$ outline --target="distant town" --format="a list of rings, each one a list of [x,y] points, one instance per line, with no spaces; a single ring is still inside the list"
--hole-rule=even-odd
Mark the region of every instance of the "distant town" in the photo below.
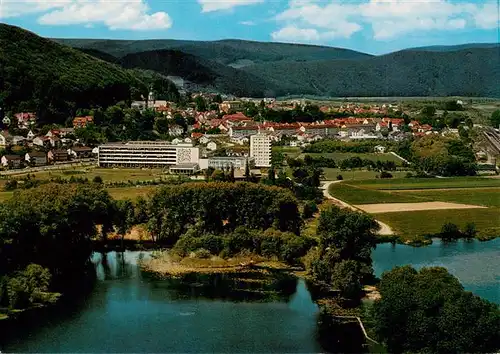
[[[463,121],[437,127],[412,116],[421,113],[405,110],[396,103],[387,103],[366,105],[352,102],[318,105],[302,100],[278,101],[272,98],[261,99],[233,98],[224,101],[218,94],[194,94],[190,97],[191,103],[183,107],[173,102],[156,99],[152,91],[146,100],[131,102],[131,109],[143,113],[148,111],[154,114],[155,127],[163,121],[164,130],[153,139],[135,141],[131,140],[100,143],[78,138],[97,123],[92,115],[76,116],[65,126],[40,126],[36,113],[22,112],[4,115],[2,121],[4,129],[0,134],[0,145],[4,150],[1,159],[1,168],[7,170],[86,161],[95,161],[99,167],[163,168],[170,173],[192,175],[209,168],[218,169],[233,168],[240,171],[250,168],[269,168],[272,163],[272,145],[303,147],[324,139],[344,141],[376,140],[398,142],[411,138],[435,134],[457,136],[461,134],[460,129],[470,129],[474,124]],[[258,109],[281,114],[311,111],[323,119],[315,120],[314,114],[309,114],[306,121],[299,120],[288,122],[263,120]],[[478,152],[491,165],[488,150]],[[385,153],[386,146],[375,146],[374,152]],[[461,107],[465,103],[458,99],[453,105]]]

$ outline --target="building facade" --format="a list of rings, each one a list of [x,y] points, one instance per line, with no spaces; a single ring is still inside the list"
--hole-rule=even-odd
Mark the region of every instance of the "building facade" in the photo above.
[[[271,167],[271,138],[267,135],[261,134],[257,134],[250,137],[250,157],[253,157],[255,160],[255,167]]]
[[[255,167],[255,159],[252,157],[209,157],[208,162],[208,166],[215,169],[222,170],[227,169],[232,167],[235,169],[242,169],[242,170],[246,169],[246,165],[248,160],[249,169]]]
[[[172,145],[171,143],[163,141],[133,141],[126,143],[110,143],[99,146],[98,157],[98,165],[102,167],[168,167],[174,165],[194,163],[199,163],[199,148],[194,147],[190,144],[184,144]]]

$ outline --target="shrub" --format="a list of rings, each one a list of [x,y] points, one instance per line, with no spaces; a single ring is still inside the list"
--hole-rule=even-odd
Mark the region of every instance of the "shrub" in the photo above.
[[[343,180],[343,176],[340,174],[339,175],[338,174],[336,178],[338,179],[336,180]]]
[[[390,173],[385,171],[382,171],[380,174],[380,178],[382,179],[386,179],[391,178],[394,176]]]
[[[465,238],[474,238],[477,234],[477,229],[475,223],[471,222],[470,222],[466,224],[465,229],[463,233]]]
[[[210,251],[207,250],[202,248],[195,251],[195,256],[196,258],[205,259],[211,258],[212,255]]]
[[[445,223],[442,227],[440,235],[442,239],[447,240],[455,240],[461,238],[462,235],[457,225],[452,223]]]
[[[303,212],[303,217],[304,219],[308,219],[312,217],[318,210],[318,208],[315,202],[311,201],[309,201],[304,205]]]

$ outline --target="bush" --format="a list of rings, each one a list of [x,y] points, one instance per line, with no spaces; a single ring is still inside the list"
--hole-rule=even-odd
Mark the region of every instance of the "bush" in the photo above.
[[[303,210],[303,217],[304,219],[308,219],[312,217],[318,210],[318,208],[315,202],[311,201],[308,201],[310,202],[305,203]]]
[[[195,256],[196,258],[205,259],[211,258],[212,255],[211,252],[205,249],[199,249],[195,251]]]
[[[462,237],[462,235],[457,225],[452,223],[445,223],[442,227],[440,235],[443,240],[454,240],[458,239]]]
[[[474,238],[477,234],[478,231],[477,230],[475,223],[471,222],[470,222],[466,224],[465,229],[463,233],[464,237],[469,238]]]
[[[339,175],[338,174],[336,178],[338,179],[336,180],[343,180],[343,176],[340,174]]]
[[[4,187],[5,191],[10,191],[15,190],[18,186],[18,181],[14,179],[7,181]]]
[[[385,171],[382,171],[380,174],[380,178],[383,179],[388,179],[393,177],[394,176],[390,173]]]
[[[93,183],[102,184],[103,182],[103,180],[101,176],[98,175],[93,178]]]

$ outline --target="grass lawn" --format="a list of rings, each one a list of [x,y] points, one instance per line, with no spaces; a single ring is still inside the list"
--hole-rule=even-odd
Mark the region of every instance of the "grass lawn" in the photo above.
[[[126,187],[106,188],[112,198],[119,200],[128,199],[134,200],[140,196],[145,197],[152,191],[153,191],[160,186],[130,186]]]
[[[332,153],[304,153],[299,156],[303,158],[306,154],[314,157],[318,157],[323,156],[323,157],[333,159],[337,161],[341,161],[353,157],[359,157],[362,159],[366,159],[374,161],[393,161],[398,165],[402,165],[402,160],[392,154],[388,153],[351,153],[336,152]]]
[[[392,193],[384,191],[374,190],[355,187],[343,182],[330,185],[329,190],[331,195],[351,204],[366,204],[389,203],[401,203],[424,202],[429,200],[422,198],[418,198],[412,195],[407,195],[400,193]]]
[[[283,146],[275,146],[271,148],[273,152],[280,152],[284,155],[286,155],[289,157],[294,158],[298,157],[301,153],[302,152],[301,148],[297,147]]]
[[[58,177],[69,179],[71,176],[85,178],[92,180],[95,176],[99,176],[103,179],[104,183],[109,182],[126,181],[153,180],[165,175],[161,169],[118,169],[110,168],[74,167],[62,170],[54,171],[46,171],[34,173],[37,179],[48,179]],[[19,175],[14,178],[21,179],[25,175]]]
[[[2,191],[4,192],[0,192],[0,202],[3,202],[9,199],[13,196],[13,192],[11,191]]]
[[[444,190],[399,191],[394,191],[391,193],[403,196],[411,196],[419,198],[424,198],[429,200],[438,201],[460,203],[486,206],[491,207],[496,207],[500,208],[500,188],[487,188],[483,189],[479,188],[472,188],[468,189]],[[500,225],[500,214],[498,218]]]
[[[344,180],[348,181],[349,180],[364,180],[368,179],[371,180],[375,180],[379,172],[375,171],[361,170],[352,170],[350,171],[346,170],[342,170],[338,168],[323,168],[325,180],[336,180],[339,174],[343,176]],[[406,175],[407,171],[391,171],[390,173],[396,178],[402,178]]]
[[[367,180],[350,182],[350,184],[364,188],[379,190],[396,190],[427,189],[460,188],[475,188],[500,187],[500,179],[475,177],[456,177],[454,178],[410,178],[388,179]]]
[[[405,240],[413,240],[421,238],[424,234],[434,234],[439,233],[443,224],[448,222],[456,224],[462,229],[465,227],[466,223],[471,222],[475,223],[476,227],[479,232],[478,237],[494,237],[500,235],[500,208],[490,208],[486,209],[439,210],[421,211],[376,214],[377,219],[390,225],[395,231],[400,236]]]

